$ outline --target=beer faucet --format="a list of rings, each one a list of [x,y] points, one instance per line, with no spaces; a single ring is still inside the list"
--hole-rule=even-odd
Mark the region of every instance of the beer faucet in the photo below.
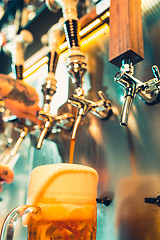
[[[44,100],[43,109],[46,114],[49,113],[50,113],[50,106],[52,99],[53,95],[56,93],[57,85],[57,81],[55,77],[55,74],[59,58],[59,51],[58,53],[59,46],[61,42],[62,38],[64,34],[63,29],[63,18],[61,18],[58,23],[52,26],[46,34],[42,36],[41,41],[44,44],[42,45],[46,45],[48,44],[49,51],[48,56],[48,73],[44,83],[42,86],[42,90],[44,98]]]
[[[28,46],[30,44],[33,42],[33,37],[31,33],[27,30],[22,30],[15,38],[4,46],[4,50],[6,53],[10,53],[12,57],[12,72],[15,73],[15,77],[20,80],[23,80],[23,67],[25,59],[24,58],[25,53]]]
[[[68,102],[72,105],[78,108],[78,112],[73,129],[72,134],[72,139],[76,139],[76,134],[81,122],[86,116],[89,112],[90,112],[97,117],[103,120],[106,119],[107,119],[111,116],[112,112],[111,104],[109,100],[107,100],[103,92],[102,91],[98,91],[98,94],[100,98],[100,100],[95,102],[87,99],[83,96],[78,96],[77,94],[73,94],[69,100],[68,98]]]
[[[37,147],[38,150],[42,147],[42,143],[47,134],[51,132],[51,131],[54,126],[66,129],[67,130],[71,130],[72,126],[74,120],[73,115],[69,113],[65,113],[59,116],[52,115],[50,112],[50,106],[53,96],[56,92],[56,88],[57,81],[55,78],[55,74],[58,62],[59,56],[59,51],[58,53],[59,45],[60,43],[64,34],[63,29],[63,19],[60,19],[58,23],[53,26],[48,32],[47,35],[47,39],[49,46],[49,53],[48,70],[48,74],[45,80],[45,82],[42,86],[42,90],[44,97],[44,99],[43,110],[38,112],[38,117],[41,118],[45,119],[45,122],[44,127],[42,131],[38,140]],[[43,36],[42,41],[44,44],[45,40],[46,36]]]
[[[18,35],[10,42],[4,47],[4,51],[11,54],[12,60],[12,69],[16,79],[23,81],[23,75],[24,57],[27,46],[33,42],[33,37],[31,33],[27,30],[22,30],[19,35]],[[20,131],[20,134],[18,139],[13,148],[9,149],[10,150],[7,149],[6,153],[3,158],[2,158],[0,163],[3,165],[8,165],[12,170],[19,157],[19,153],[18,155],[17,153],[21,144],[23,140],[26,136],[28,132],[30,127],[27,127],[25,123],[25,119],[19,119],[15,116],[10,116],[6,117],[4,114],[3,118],[3,122],[18,122],[18,124],[16,128]],[[14,126],[15,128],[15,123]]]
[[[77,15],[77,6],[78,0],[46,0],[46,4],[51,11],[54,11],[60,7],[62,8],[64,20],[64,30],[68,46],[67,66],[67,70],[72,79],[72,81],[75,86],[74,93],[70,99],[68,99],[68,103],[78,108],[78,114],[74,124],[72,135],[72,139],[75,139],[76,133],[79,126],[82,120],[87,114],[88,112],[92,112],[95,115],[102,119],[109,117],[110,113],[112,112],[110,103],[105,97],[104,95],[100,90],[98,94],[102,100],[95,102],[89,100],[84,97],[83,82],[84,84],[84,75],[87,70],[87,65],[85,57],[80,48],[80,36],[79,38],[80,24]]]
[[[48,134],[50,133],[53,128],[53,127],[57,127],[62,128],[68,131],[70,131],[72,128],[74,122],[74,118],[73,114],[69,113],[65,113],[61,115],[53,115],[48,113],[46,116],[46,113],[44,111],[40,111],[39,114],[39,116],[46,120],[45,124],[44,125],[43,130],[42,130],[37,143],[37,149],[41,149],[43,141],[47,135]]]
[[[12,149],[6,154],[5,154],[3,159],[1,159],[0,164],[2,165],[6,165],[10,167],[12,170],[14,167],[14,166],[16,163],[19,157],[19,155],[17,153],[21,144],[23,140],[27,134],[28,133],[28,129],[29,128],[25,127],[21,129],[20,135],[17,141]]]
[[[117,82],[124,88],[125,92],[124,97],[125,99],[122,107],[120,125],[123,126],[127,126],[128,124],[128,120],[129,114],[131,107],[132,103],[137,93],[141,99],[147,104],[151,105],[155,104],[159,101],[160,97],[160,76],[159,72],[158,67],[154,65],[152,68],[152,71],[154,75],[154,78],[145,82],[143,82],[139,80],[133,76],[133,68],[132,64],[129,60],[125,60],[123,61],[122,62],[122,66],[119,72],[116,73],[114,79]]]
[[[4,46],[3,49],[6,54],[10,54],[12,58],[12,73],[14,73],[16,79],[21,80],[23,80],[23,76],[24,60],[25,62],[24,56],[27,48],[29,44],[31,44],[33,41],[33,37],[31,33],[27,30],[22,30],[15,38]],[[3,119],[5,119],[5,122],[16,120],[18,118],[15,116],[11,116],[7,115],[9,116],[3,116]]]
[[[87,66],[85,56],[82,52],[80,48],[79,40],[80,40],[79,34],[80,28],[80,24],[78,20],[77,13],[77,5],[78,1],[76,0],[46,0],[46,3],[48,7],[51,11],[54,11],[60,7],[61,7],[63,12],[64,22],[63,27],[64,25],[64,30],[68,46],[68,48],[67,65],[66,63],[67,70],[72,79],[72,81],[75,86],[75,91],[79,96],[83,95],[84,91],[83,90],[83,78],[85,73],[87,69]]]
[[[5,165],[12,169],[13,169],[16,163],[19,158],[18,149],[19,151],[20,146],[22,143],[24,139],[27,135],[29,133],[34,132],[40,128],[41,127],[36,125],[26,126],[23,122],[19,121],[21,122],[15,122],[14,125],[14,129],[21,133],[20,134],[14,146],[12,146],[12,143],[13,139],[9,138],[8,141],[8,143],[5,151],[1,159],[0,158],[0,163],[1,165]]]

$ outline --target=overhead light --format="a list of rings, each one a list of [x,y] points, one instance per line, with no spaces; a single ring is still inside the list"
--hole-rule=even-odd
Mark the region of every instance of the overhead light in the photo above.
[[[25,71],[24,70],[23,77],[24,78],[26,78],[36,71],[41,67],[47,63],[48,61],[48,57],[46,56],[44,57],[33,65],[28,69]]]

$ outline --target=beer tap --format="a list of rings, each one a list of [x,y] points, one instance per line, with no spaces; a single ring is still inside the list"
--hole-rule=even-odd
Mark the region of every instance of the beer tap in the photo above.
[[[22,30],[19,35],[18,35],[10,42],[6,45],[4,50],[8,53],[8,51],[11,55],[12,57],[12,68],[15,75],[15,78],[21,81],[23,81],[23,74],[24,56],[27,46],[33,42],[33,37],[31,33],[27,30]],[[6,153],[0,162],[1,165],[8,165],[12,170],[17,161],[19,157],[19,153],[18,155],[17,153],[22,142],[26,136],[30,128],[25,125],[25,119],[18,119],[13,116],[3,117],[3,118],[5,122],[11,122],[19,120],[18,121],[18,125],[17,129],[20,130],[20,135],[13,148],[9,149],[7,149]]]
[[[63,36],[64,35],[63,30],[63,18],[61,18],[58,23],[52,26],[46,34],[42,36],[41,40],[44,45],[48,44],[49,51],[48,56],[48,73],[44,83],[42,86],[42,90],[44,98],[44,100],[43,109],[45,113],[49,113],[50,111],[50,106],[52,99],[53,95],[56,93],[57,85],[57,81],[55,77],[55,74],[58,62],[59,56],[58,49]]]
[[[66,38],[68,45],[68,51],[67,62],[66,67],[67,65],[67,70],[72,79],[73,84],[74,84],[76,89],[75,90],[76,94],[80,96],[84,94],[83,87],[83,78],[85,73],[87,69],[87,66],[85,56],[82,52],[80,48],[80,43],[79,45],[80,39],[79,34],[80,28],[80,24],[77,17],[77,5],[78,1],[76,0],[61,0],[63,1],[57,0],[46,0],[46,3],[48,7],[51,11],[55,11],[57,8],[61,7],[63,12],[64,22],[63,27],[64,25],[64,30]]]
[[[141,99],[147,104],[151,105],[155,104],[159,101],[160,97],[160,76],[159,72],[158,67],[154,65],[152,68],[152,71],[154,75],[154,78],[145,82],[143,82],[139,80],[133,76],[133,67],[131,62],[127,59],[122,61],[122,66],[119,72],[116,73],[114,79],[117,82],[124,88],[125,92],[124,97],[125,99],[122,107],[120,125],[123,126],[127,126],[128,124],[128,120],[129,114],[131,107],[132,103],[137,93]]]
[[[87,70],[87,65],[85,56],[82,52],[80,48],[80,36],[79,38],[80,24],[77,15],[77,6],[78,0],[46,0],[46,4],[51,11],[54,11],[60,7],[62,8],[64,20],[64,30],[68,46],[67,66],[67,70],[72,79],[72,81],[75,86],[74,94],[68,99],[68,103],[78,108],[78,114],[74,124],[72,135],[72,139],[75,139],[76,133],[79,126],[83,118],[84,119],[88,112],[92,112],[95,115],[102,119],[108,118],[112,112],[110,103],[101,91],[98,92],[99,96],[100,96],[101,100],[94,102],[89,100],[85,98],[84,93],[83,87],[84,79],[84,75]]]
[[[14,146],[12,148],[12,139],[9,138],[8,141],[8,149],[7,147],[1,159],[0,160],[0,165],[8,166],[11,169],[13,169],[16,163],[19,158],[20,155],[19,155],[18,151],[24,139],[27,135],[27,134],[35,131],[38,130],[39,126],[35,125],[27,126],[21,122],[15,122],[14,126],[14,130],[15,129],[20,132],[20,134]],[[10,142],[11,140],[11,144]]]
[[[7,54],[11,55],[12,61],[12,72],[15,76],[15,78],[19,80],[23,80],[23,76],[24,60],[25,62],[24,56],[27,48],[29,44],[31,44],[33,41],[33,37],[31,33],[27,30],[22,30],[14,39],[6,44],[5,45],[3,48],[4,52]],[[17,119],[17,117],[12,115],[13,116],[7,115],[9,116],[4,116],[3,119],[5,119],[5,122],[12,121]]]
[[[19,153],[18,155],[17,153],[21,144],[23,140],[27,134],[28,133],[28,129],[29,128],[25,127],[21,129],[20,135],[16,143],[12,149],[7,153],[5,154],[3,159],[1,159],[0,164],[2,165],[6,165],[10,167],[12,170],[14,167],[14,166],[16,163],[19,157]]]
[[[76,134],[81,122],[89,112],[90,112],[97,117],[103,120],[106,119],[107,119],[111,116],[112,112],[111,104],[109,100],[107,100],[103,92],[102,91],[98,91],[98,94],[100,98],[101,99],[95,102],[87,99],[83,96],[78,96],[77,94],[73,94],[69,100],[68,98],[68,102],[72,105],[78,108],[78,112],[77,117],[75,121],[74,127],[72,133],[72,139],[76,139]]]
[[[27,30],[22,30],[15,38],[4,46],[4,50],[6,53],[10,53],[12,57],[12,72],[15,73],[15,77],[20,80],[23,80],[23,73],[24,57],[26,50],[29,44],[31,44],[33,41],[33,37],[31,33]]]
[[[73,114],[69,113],[65,113],[61,115],[53,115],[48,113],[46,116],[46,114],[43,110],[39,112],[39,116],[46,120],[45,124],[44,125],[43,129],[39,137],[37,144],[37,149],[41,149],[43,141],[47,135],[49,133],[50,133],[54,126],[57,127],[62,128],[68,131],[70,131],[72,128],[74,122],[74,118]]]
[[[64,129],[69,130],[71,129],[73,121],[74,121],[73,116],[73,115],[69,113],[65,113],[59,116],[55,116],[50,113],[50,106],[52,99],[53,96],[56,92],[56,88],[57,81],[55,78],[55,74],[58,62],[59,57],[58,48],[64,34],[63,29],[63,19],[60,19],[58,23],[53,26],[48,32],[47,35],[47,39],[49,46],[49,53],[48,70],[48,74],[45,80],[45,82],[42,86],[42,90],[44,97],[44,99],[43,110],[38,113],[38,117],[45,119],[45,122],[44,127],[42,131],[38,140],[37,147],[37,149],[41,149],[42,143],[48,132],[49,134],[55,125]],[[47,42],[45,40],[46,36],[43,36],[42,41],[43,43]]]

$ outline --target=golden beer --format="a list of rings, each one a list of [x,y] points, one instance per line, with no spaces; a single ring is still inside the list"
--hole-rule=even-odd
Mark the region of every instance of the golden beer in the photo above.
[[[58,240],[62,239],[67,240],[96,240],[96,229],[97,221],[96,223],[97,207],[96,203],[97,185],[98,176],[95,170],[89,167],[73,164],[53,164],[55,165],[41,166],[34,170],[31,176],[28,198],[28,204],[42,208],[42,218],[38,221],[31,217],[27,220],[28,232],[28,240],[46,240],[51,239]],[[33,185],[35,186],[33,190]]]
[[[53,164],[36,167],[32,172],[28,191],[27,204],[13,209],[9,216],[10,221],[16,221],[19,217],[23,216],[23,225],[28,228],[28,240],[96,240],[97,210],[97,205],[96,200],[97,194],[98,174],[93,168],[76,164],[59,163],[61,164]],[[2,239],[7,239],[8,233],[11,227],[7,222],[4,226],[2,233]],[[13,228],[14,230],[14,224],[12,224]]]
[[[39,221],[38,222],[34,220],[30,221],[28,228],[28,240],[62,240],[60,239],[67,240],[96,240],[96,211],[95,213],[95,217],[91,219],[84,219],[80,220],[70,219],[70,220],[44,221],[43,220]]]

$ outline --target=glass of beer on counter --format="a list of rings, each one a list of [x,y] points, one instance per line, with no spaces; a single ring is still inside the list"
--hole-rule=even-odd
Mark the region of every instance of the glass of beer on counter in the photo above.
[[[16,208],[9,213],[3,225],[1,235],[1,240],[5,240],[10,234],[9,239],[13,239],[13,235],[15,224],[14,224],[19,218],[23,216],[22,222],[28,229],[28,240],[58,240],[62,239],[69,240],[96,240],[97,212],[97,208],[96,199],[97,195],[98,173],[92,168],[87,166],[76,164],[62,163],[43,165],[35,168],[32,172],[28,191],[27,204]]]

